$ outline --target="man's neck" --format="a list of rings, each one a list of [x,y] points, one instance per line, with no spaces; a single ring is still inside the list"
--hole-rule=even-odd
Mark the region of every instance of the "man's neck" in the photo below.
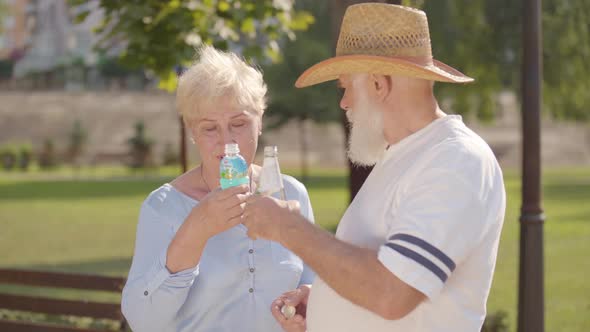
[[[437,119],[446,115],[438,106],[438,104],[433,95],[425,96],[402,99],[392,106],[392,111],[384,113],[384,131],[385,137],[389,144],[395,144],[407,137],[427,126]]]

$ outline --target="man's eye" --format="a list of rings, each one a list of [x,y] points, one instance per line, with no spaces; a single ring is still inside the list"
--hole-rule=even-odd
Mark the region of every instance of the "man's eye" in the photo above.
[[[205,126],[204,131],[209,132],[215,131],[217,129],[214,127],[206,127]]]
[[[238,122],[240,123],[235,123],[231,125],[234,127],[242,127],[246,124],[243,122]]]

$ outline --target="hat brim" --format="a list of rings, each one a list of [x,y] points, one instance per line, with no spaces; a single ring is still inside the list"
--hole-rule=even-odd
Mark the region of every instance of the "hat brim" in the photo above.
[[[374,56],[366,55],[348,55],[334,57],[315,64],[300,75],[295,84],[296,88],[301,88],[337,79],[343,74],[364,73],[414,77],[428,80],[452,83],[469,83],[474,81],[474,79],[465,75],[457,70],[437,60],[433,60],[433,64],[428,65],[424,65],[407,60],[393,57]]]

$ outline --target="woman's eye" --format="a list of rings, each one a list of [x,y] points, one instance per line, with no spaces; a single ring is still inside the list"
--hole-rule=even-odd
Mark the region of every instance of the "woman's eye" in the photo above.
[[[216,130],[216,128],[214,127],[206,127],[205,126],[204,131],[208,132],[212,132]]]
[[[243,122],[238,122],[240,123],[235,123],[231,125],[234,127],[242,127],[246,124]]]

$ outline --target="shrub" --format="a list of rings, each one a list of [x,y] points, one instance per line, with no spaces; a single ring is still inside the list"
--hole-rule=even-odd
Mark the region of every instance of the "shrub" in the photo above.
[[[509,332],[507,320],[508,316],[507,312],[503,311],[504,310],[499,310],[486,316],[484,323],[482,327],[481,332]]]
[[[38,160],[39,166],[43,169],[50,169],[56,167],[58,162],[58,158],[54,143],[52,139],[45,139],[43,146],[38,156]]]
[[[135,131],[134,136],[128,139],[128,143],[130,147],[131,162],[130,166],[133,168],[144,168],[152,165],[152,148],[154,143],[153,140],[146,135],[145,126],[143,121],[138,121],[135,125]]]
[[[0,161],[2,165],[2,167],[6,170],[11,170],[16,166],[17,160],[17,150],[13,147],[15,146],[8,145],[4,145],[0,150]]]
[[[27,144],[22,144],[19,148],[18,163],[18,167],[23,171],[27,171],[31,163],[32,159],[32,147],[30,143],[25,143]]]

